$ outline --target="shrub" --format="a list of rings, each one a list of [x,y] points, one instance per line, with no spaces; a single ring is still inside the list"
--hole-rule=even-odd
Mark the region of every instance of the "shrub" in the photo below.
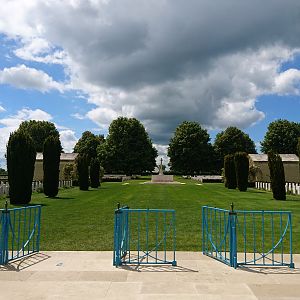
[[[78,181],[80,190],[88,190],[89,186],[89,175],[88,156],[85,154],[79,154],[76,159],[77,169],[78,177]]]
[[[97,158],[91,158],[90,165],[90,184],[92,188],[98,188],[100,185],[100,164]]]
[[[237,187],[236,178],[235,166],[234,159],[234,155],[230,154],[229,154],[224,157],[224,170],[225,182],[225,186],[229,189],[234,189]]]
[[[236,152],[234,156],[234,160],[236,176],[236,180],[237,186],[240,191],[247,191],[248,182],[249,170],[249,163],[248,154],[245,152]]]
[[[34,173],[34,169],[36,156],[36,152],[34,144],[32,138],[28,134],[23,131],[18,130],[11,134],[7,146],[7,152],[6,156],[7,162],[9,188],[10,204],[27,204],[30,202],[32,193],[32,182]]]
[[[277,200],[286,200],[285,181],[285,177],[283,164],[280,155],[273,152],[268,152],[268,164],[270,172],[271,186],[273,194],[273,198]]]
[[[49,197],[54,197],[58,194],[59,180],[59,176],[60,156],[62,148],[59,138],[54,136],[50,136],[44,141],[43,156],[43,165],[44,177],[43,182],[44,194]]]

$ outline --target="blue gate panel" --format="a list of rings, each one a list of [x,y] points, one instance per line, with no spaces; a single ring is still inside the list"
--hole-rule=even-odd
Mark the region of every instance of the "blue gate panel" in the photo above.
[[[286,266],[294,268],[292,248],[292,219],[291,212],[287,211],[260,211],[228,210],[205,206],[202,206],[202,250],[203,254],[210,256],[227,264],[235,268],[241,265],[272,266]]]
[[[40,231],[41,205],[31,206],[19,208],[7,209],[0,210],[1,217],[0,226],[0,264],[5,264],[14,259],[20,258],[39,251]]]
[[[175,215],[175,210],[149,209],[130,209],[125,207],[115,210],[115,217],[114,240],[114,254],[113,263],[117,266],[124,264],[169,264],[176,265],[175,253],[176,249],[176,238]]]

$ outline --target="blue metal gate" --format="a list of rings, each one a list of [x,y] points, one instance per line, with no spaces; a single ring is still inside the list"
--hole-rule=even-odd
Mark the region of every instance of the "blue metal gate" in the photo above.
[[[255,211],[233,210],[233,204],[231,210],[228,210],[205,206],[202,207],[202,253],[223,262],[235,268],[242,265],[269,266],[287,266],[294,269],[292,249],[292,219],[291,212],[287,211]]]
[[[1,209],[0,212],[1,216],[0,225],[0,264],[5,266],[9,261],[20,258],[39,251],[40,230],[41,205],[36,206],[31,206],[19,208],[7,209]]]
[[[171,264],[176,267],[175,251],[176,253],[176,239],[175,216],[175,211],[167,209],[131,209],[127,207],[117,208],[115,212],[114,239],[114,246],[113,265],[118,266],[125,264]]]

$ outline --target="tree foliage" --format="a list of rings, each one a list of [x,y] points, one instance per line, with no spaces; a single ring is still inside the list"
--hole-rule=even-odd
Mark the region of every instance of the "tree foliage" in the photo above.
[[[93,188],[98,188],[100,185],[100,164],[98,159],[96,158],[92,158],[90,162],[90,167],[89,172],[90,170],[90,186]]]
[[[237,186],[240,191],[247,191],[248,184],[249,168],[249,161],[248,154],[245,152],[236,152],[234,155],[234,159],[236,176],[236,180]]]
[[[42,121],[28,120],[30,121],[25,121],[20,124],[19,129],[28,133],[31,137],[34,143],[35,148],[37,152],[42,152],[43,150],[44,143],[47,137],[52,136],[60,138],[59,137],[59,133],[53,123],[46,121]]]
[[[77,172],[78,176],[78,181],[80,190],[88,190],[89,186],[89,167],[88,156],[85,154],[79,154],[76,159]]]
[[[236,178],[235,164],[234,160],[234,156],[233,154],[229,154],[224,157],[224,170],[225,182],[225,186],[229,189],[236,189],[237,185]]]
[[[92,158],[96,158],[97,156],[97,147],[103,143],[104,139],[103,135],[95,135],[89,131],[85,131],[84,133],[83,131],[82,137],[79,139],[74,148],[74,152],[77,153],[82,154],[86,154],[88,157],[89,163]]]
[[[279,119],[269,124],[268,129],[265,135],[264,139],[261,143],[261,148],[262,152],[267,153],[271,151],[282,154],[297,154],[297,147],[298,139],[300,136],[300,123],[292,122],[285,120]]]
[[[98,148],[98,157],[101,164],[108,173],[124,173],[128,175],[137,174],[147,171],[151,171],[156,167],[155,159],[157,155],[157,151],[153,146],[151,141],[144,127],[137,119],[133,118],[119,117],[110,124],[109,130],[109,134],[104,142]]]
[[[60,157],[62,148],[60,142],[59,137],[49,136],[45,141],[43,151],[43,169],[44,173],[43,184],[44,194],[49,197],[55,197],[58,193],[59,181],[59,177],[60,169],[59,171],[60,163]]]
[[[34,172],[34,168],[36,157],[36,153],[34,144],[32,139],[25,131],[18,130],[11,134],[7,146],[7,150],[6,157],[7,161],[8,179],[10,190],[9,188],[10,204],[27,204],[31,201],[32,187],[32,183]]]
[[[224,156],[228,154],[233,154],[237,152],[256,153],[255,145],[253,141],[250,139],[249,135],[245,133],[236,127],[229,127],[225,130],[217,134],[215,139],[214,146],[216,152],[219,156],[222,161]]]
[[[68,163],[64,165],[63,171],[63,175],[65,180],[70,180],[74,179],[75,167],[73,163]]]
[[[211,144],[209,143],[210,139],[209,135],[206,130],[201,128],[200,124],[196,122],[189,122],[185,121],[177,127],[174,134],[170,141],[168,149],[168,155],[170,159],[170,167],[172,171],[184,174],[199,174],[204,171],[208,171],[211,167],[211,159],[213,150]]]
[[[280,155],[271,151],[269,152],[268,153],[268,163],[270,174],[271,186],[273,194],[273,198],[277,200],[286,200],[285,181],[285,177],[283,164]]]

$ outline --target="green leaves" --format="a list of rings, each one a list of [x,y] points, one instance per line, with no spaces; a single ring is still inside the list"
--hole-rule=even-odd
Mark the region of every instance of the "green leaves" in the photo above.
[[[170,164],[171,170],[177,172],[185,174],[191,174],[191,175],[195,173],[199,174],[201,171],[205,171],[209,169],[211,162],[213,149],[209,142],[210,138],[206,130],[201,128],[200,124],[196,122],[189,122],[185,121],[176,128],[174,135],[171,139],[169,144],[168,151],[168,155],[170,159]]]
[[[157,154],[157,150],[153,146],[151,141],[143,125],[135,118],[130,118],[120,117],[112,122],[109,128],[109,134],[105,142],[98,147],[98,157],[106,172],[111,173],[124,173],[128,175],[137,174],[147,171],[152,171],[156,165],[155,160]]]
[[[256,153],[255,145],[254,143],[250,138],[248,134],[246,134],[242,131],[236,127],[228,127],[226,130],[221,132],[216,135],[216,137],[214,145],[215,150],[222,160],[224,156],[228,154],[233,154],[237,152]]]
[[[18,130],[11,134],[7,146],[7,152],[6,156],[7,160],[8,180],[10,187],[9,191],[10,199],[10,204],[27,204],[31,201],[32,188],[32,184],[36,154],[34,143],[31,137],[27,133],[23,131]]]
[[[83,136],[79,139],[74,148],[74,152],[77,153],[82,154],[86,154],[88,157],[89,162],[92,158],[96,158],[97,156],[97,147],[101,145],[104,141],[104,137],[101,135],[95,135],[89,131],[85,131],[82,135]]]
[[[62,148],[59,138],[53,136],[49,136],[45,141],[43,151],[43,172],[44,170],[43,186],[45,195],[50,197],[54,197],[58,194],[59,178],[60,156]]]
[[[277,200],[286,200],[285,181],[285,177],[283,164],[280,155],[275,153],[269,150],[268,155],[268,164],[270,172],[271,186],[273,194],[273,198]]]
[[[265,154],[271,151],[282,154],[297,154],[297,147],[298,139],[300,136],[300,123],[292,122],[285,120],[280,119],[269,124],[269,125],[263,141],[261,143],[262,146],[261,149]]]
[[[45,121],[39,121],[32,120],[28,121],[25,121],[20,124],[19,129],[21,131],[25,131],[32,138],[34,145],[35,148],[37,152],[43,152],[43,148],[45,140],[50,136],[58,137],[59,139],[59,133],[53,123]]]

